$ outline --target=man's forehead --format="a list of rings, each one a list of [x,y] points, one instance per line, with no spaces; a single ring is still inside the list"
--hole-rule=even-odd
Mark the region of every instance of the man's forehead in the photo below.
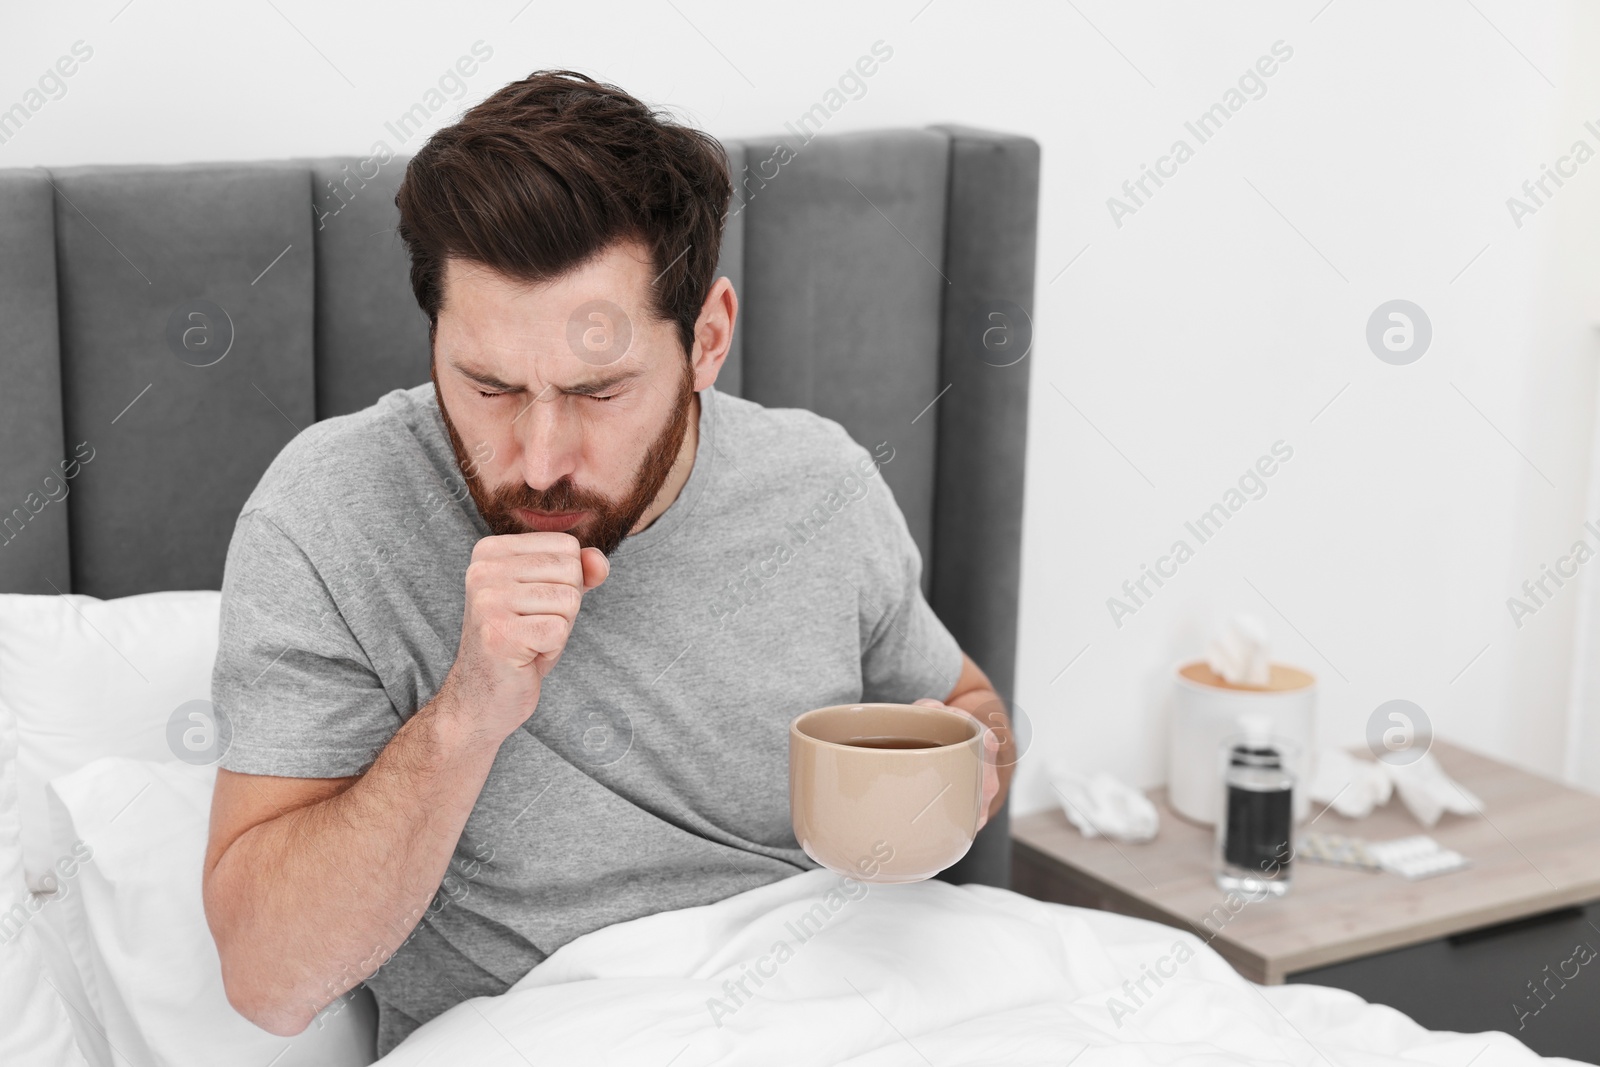
[[[447,261],[445,290],[436,335],[436,348],[462,373],[481,382],[500,381],[516,385],[551,382],[564,388],[573,383],[634,376],[643,369],[636,366],[642,346],[635,344],[637,328],[655,319],[640,250],[617,244],[596,258],[550,281],[530,282],[513,278],[482,263],[454,258]]]

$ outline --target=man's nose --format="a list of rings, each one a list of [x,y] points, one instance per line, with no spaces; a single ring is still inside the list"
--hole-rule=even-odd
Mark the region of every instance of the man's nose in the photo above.
[[[522,449],[522,475],[527,485],[536,490],[545,490],[565,476],[574,473],[579,450],[579,428],[570,408],[569,399],[558,391],[548,388],[534,397],[519,418]]]

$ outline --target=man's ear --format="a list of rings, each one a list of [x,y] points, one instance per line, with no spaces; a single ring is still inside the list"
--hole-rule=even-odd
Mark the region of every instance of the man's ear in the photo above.
[[[691,357],[694,375],[694,390],[698,392],[714,384],[730,349],[738,311],[738,298],[729,279],[723,275],[715,281],[703,305],[695,327],[694,347]]]

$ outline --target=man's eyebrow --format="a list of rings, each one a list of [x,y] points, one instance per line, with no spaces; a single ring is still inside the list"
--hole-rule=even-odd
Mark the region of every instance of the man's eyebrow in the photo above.
[[[570,395],[594,395],[640,376],[643,372],[642,368],[632,367],[625,370],[619,370],[587,381],[576,383],[559,391]],[[450,364],[464,376],[487,389],[510,393],[522,393],[528,391],[526,386],[504,382],[491,373],[472,369],[452,359]]]
[[[451,358],[451,366],[464,376],[487,389],[506,392],[517,392],[525,390],[525,386],[520,386],[504,382],[488,372],[478,371],[466,366]]]
[[[635,367],[625,370],[616,371],[598,378],[574,384],[563,389],[561,391],[570,395],[593,395],[639,377],[643,372],[642,368]]]

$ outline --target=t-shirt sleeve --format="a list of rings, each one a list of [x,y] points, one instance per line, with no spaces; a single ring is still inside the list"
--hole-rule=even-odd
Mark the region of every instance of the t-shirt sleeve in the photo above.
[[[268,517],[253,510],[240,516],[227,553],[221,600],[219,647],[211,680],[214,709],[231,732],[219,766],[239,773],[312,778],[351,777],[367,766],[403,723],[317,570],[304,551]]]
[[[867,480],[866,504],[868,547],[864,554],[866,581],[860,593],[863,701],[907,703],[926,697],[942,700],[952,691],[962,671],[963,655],[959,645],[933,611],[921,590],[922,559],[901,511],[880,470]]]

